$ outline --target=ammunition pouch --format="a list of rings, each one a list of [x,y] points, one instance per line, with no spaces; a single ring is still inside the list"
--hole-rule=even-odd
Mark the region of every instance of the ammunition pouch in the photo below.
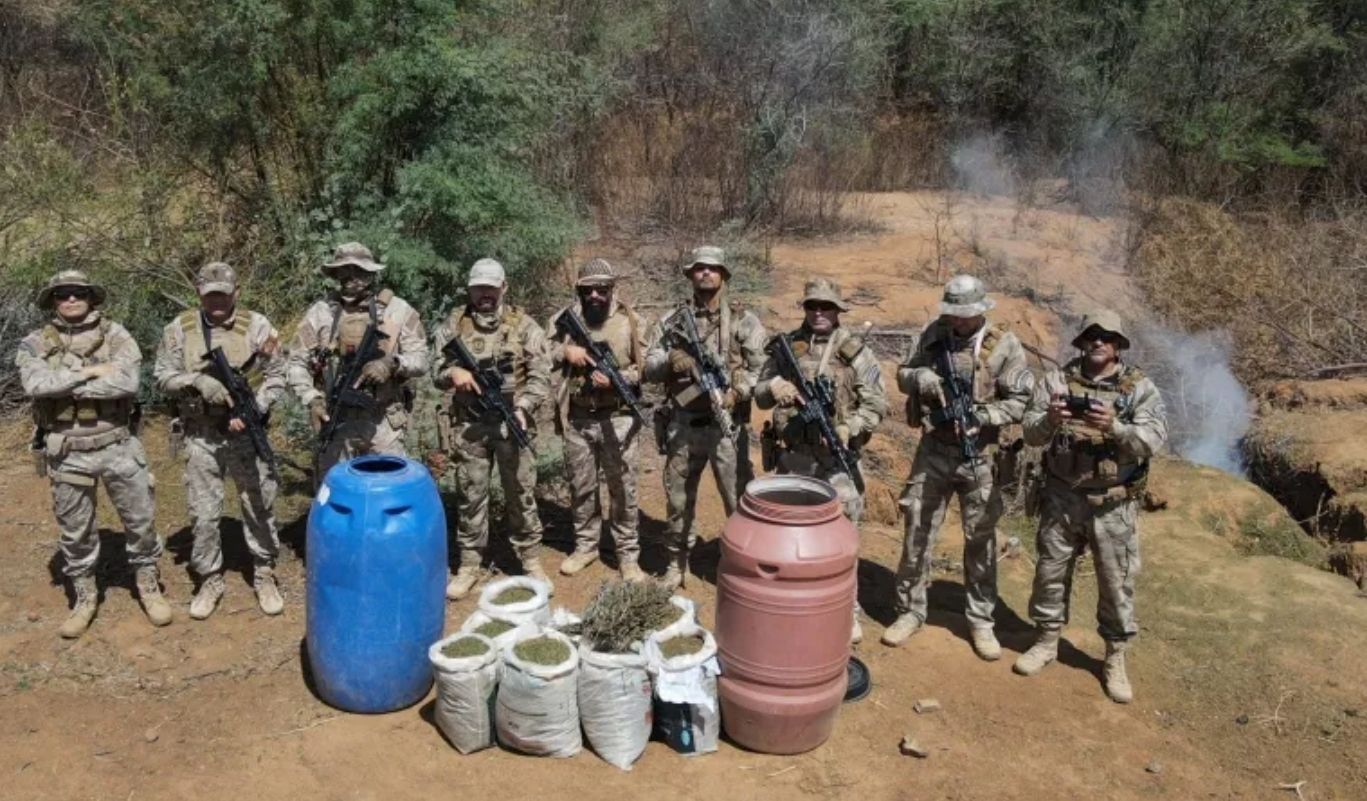
[[[772,421],[766,421],[761,431],[760,438],[762,469],[766,472],[772,472],[777,468],[781,449],[779,444],[777,431]]]

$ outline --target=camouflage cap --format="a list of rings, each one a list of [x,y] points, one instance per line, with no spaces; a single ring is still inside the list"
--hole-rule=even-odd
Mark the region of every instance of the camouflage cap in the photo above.
[[[614,269],[607,260],[600,258],[594,258],[583,264],[578,268],[576,286],[610,286],[615,285],[617,279]]]
[[[199,271],[196,281],[196,287],[200,297],[215,292],[230,294],[237,289],[237,278],[235,272],[231,266],[223,262],[212,262],[207,264]]]
[[[1071,344],[1075,347],[1080,349],[1084,348],[1087,334],[1093,329],[1097,329],[1119,336],[1119,348],[1122,350],[1130,348],[1130,342],[1125,332],[1123,323],[1119,314],[1112,310],[1103,308],[1090,311],[1084,315],[1079,325],[1078,332]]]
[[[467,280],[467,287],[483,286],[502,287],[506,282],[506,275],[503,265],[495,259],[489,258],[481,258],[472,265]]]
[[[338,246],[334,251],[331,261],[322,265],[323,271],[331,271],[347,265],[354,265],[367,272],[374,273],[379,272],[385,269],[385,265],[376,261],[371,250],[359,242],[350,242]]]
[[[85,288],[91,293],[90,302],[92,307],[102,305],[106,298],[106,292],[103,287],[90,281],[85,272],[78,270],[63,270],[54,275],[39,293],[36,300],[38,307],[44,309],[49,309],[53,307],[53,295],[56,289],[65,287],[70,288],[76,287]]]
[[[720,267],[728,279],[731,273],[726,263],[726,255],[723,248],[714,246],[701,246],[692,251],[690,260],[683,265],[682,272],[687,276],[698,264]]]
[[[995,302],[986,296],[985,285],[977,277],[966,275],[959,275],[951,278],[946,284],[940,306],[940,314],[955,317],[969,318],[981,315],[995,307]]]
[[[850,307],[843,301],[839,284],[828,279],[818,278],[809,281],[805,284],[803,297],[799,302],[798,306],[804,306],[809,302],[822,302],[834,304],[841,312],[848,311]]]

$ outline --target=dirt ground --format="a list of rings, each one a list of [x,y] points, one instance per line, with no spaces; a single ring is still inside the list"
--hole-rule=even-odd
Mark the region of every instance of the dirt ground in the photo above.
[[[875,689],[867,699],[844,707],[832,740],[808,755],[766,757],[724,743],[717,754],[686,760],[654,742],[631,773],[617,771],[587,751],[570,760],[537,759],[494,750],[461,757],[431,723],[431,695],[410,709],[379,716],[348,715],[325,706],[310,690],[300,656],[303,634],[303,481],[292,482],[280,510],[286,548],[280,572],[288,607],[279,619],[261,616],[241,573],[250,563],[233,520],[224,524],[230,588],[219,611],[205,623],[188,620],[190,546],[179,467],[167,459],[162,428],[155,423],[145,437],[158,481],[158,528],[168,539],[165,582],[178,616],[165,630],[149,627],[134,601],[115,520],[102,511],[101,612],[89,634],[72,644],[54,634],[69,602],[61,587],[46,484],[21,457],[0,468],[0,677],[0,799],[35,801],[163,799],[231,796],[324,799],[424,799],[437,797],[592,798],[635,792],[661,799],[736,796],[759,798],[1000,799],[1292,798],[1279,784],[1302,781],[1305,799],[1367,798],[1367,662],[1362,660],[1367,604],[1347,579],[1281,559],[1244,556],[1221,532],[1235,532],[1242,517],[1277,509],[1266,493],[1216,471],[1165,460],[1156,467],[1154,486],[1169,508],[1142,517],[1144,567],[1137,598],[1143,630],[1130,663],[1138,700],[1127,707],[1110,703],[1099,687],[1101,644],[1091,625],[1096,586],[1084,565],[1075,584],[1075,615],[1060,662],[1032,680],[1012,675],[1009,662],[1032,640],[1026,610],[1032,567],[1031,533],[1021,520],[1004,520],[1003,534],[1023,537],[1023,553],[1001,562],[998,631],[1008,652],[997,664],[978,661],[966,641],[957,521],[946,523],[932,592],[930,626],[901,649],[884,649],[876,640],[891,617],[891,588],[902,537],[893,516],[880,515],[864,528],[859,592],[870,619],[858,653],[871,667]],[[923,196],[871,197],[886,233],[839,242],[786,244],[775,249],[776,272],[766,322],[790,321],[802,278],[809,272],[831,275],[875,302],[850,315],[854,324],[915,325],[933,300],[933,217]],[[1047,246],[1053,225],[1062,244],[1039,258],[1051,269],[1109,278],[1104,246],[1114,226],[1082,217],[1010,229],[1011,204],[961,198],[949,205],[997,215],[998,225],[979,237],[1003,251]],[[704,623],[713,620],[716,537],[723,522],[718,498],[706,480],[700,520],[708,542],[695,554],[687,593],[699,602]],[[641,484],[646,568],[659,569],[664,506],[657,459],[650,453]],[[885,500],[895,494],[910,444],[905,426],[892,423],[878,441],[879,469],[870,491]],[[1046,309],[1008,298],[1001,312],[1049,347],[1058,340],[1057,318]],[[609,572],[602,564],[558,583],[555,602],[578,610]],[[564,508],[545,507],[551,549],[569,550]],[[25,428],[16,424],[0,428],[0,442],[11,454],[23,454]],[[932,750],[924,761],[898,755],[897,743],[910,733]],[[448,628],[457,626],[474,608],[470,599],[448,607]],[[911,705],[919,698],[937,698],[943,710],[918,716]]]

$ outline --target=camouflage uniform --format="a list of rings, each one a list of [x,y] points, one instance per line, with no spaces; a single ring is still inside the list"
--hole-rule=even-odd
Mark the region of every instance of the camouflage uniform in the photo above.
[[[565,361],[565,345],[579,345],[569,333],[562,333],[558,323],[570,308],[579,314],[594,341],[610,349],[622,378],[635,389],[639,386],[645,355],[644,324],[632,309],[613,295],[609,296],[607,318],[596,324],[589,322],[578,302],[555,313],[547,328],[557,334],[550,351],[552,368],[563,377],[558,389],[557,432],[563,437],[572,496],[571,506],[576,542],[575,552],[561,565],[561,572],[571,576],[597,558],[602,527],[601,482],[606,482],[610,505],[610,526],[622,575],[634,579],[644,578],[637,566],[639,557],[637,481],[641,424],[612,387],[595,387],[591,381],[592,367],[577,367]],[[615,286],[615,279],[606,260],[594,259],[582,267],[577,286]]]
[[[224,477],[231,477],[238,490],[245,542],[254,559],[253,581],[267,613],[278,613],[270,594],[274,589],[273,568],[280,549],[273,508],[279,482],[268,463],[259,458],[247,433],[230,433],[226,388],[208,372],[208,351],[221,347],[231,367],[256,386],[256,405],[264,416],[285,390],[285,362],[276,330],[265,316],[238,306],[231,317],[219,324],[208,323],[199,308],[187,310],[164,328],[153,374],[162,393],[178,400],[179,425],[183,427],[187,501],[193,520],[194,543],[190,562],[193,572],[201,578],[201,594],[190,610],[195,618],[208,617],[222,592],[222,558],[220,523],[225,497]],[[202,296],[212,292],[231,294],[238,288],[234,271],[227,264],[211,263],[201,271],[197,287]]]
[[[878,359],[857,336],[838,326],[829,334],[817,334],[805,323],[787,336],[805,378],[812,380],[828,379],[834,388],[835,407],[829,410],[836,435],[849,446],[858,466],[859,453],[887,412],[887,400]],[[820,478],[835,487],[846,515],[858,528],[864,508],[863,487],[836,462],[817,425],[803,422],[791,397],[797,392],[784,386],[780,393],[774,380],[781,379],[778,361],[771,356],[763,367],[753,394],[758,408],[775,410],[761,437],[766,469],[776,468],[777,472]],[[808,282],[800,306],[810,302],[832,303],[841,313],[849,309],[840,296],[839,286],[825,279]],[[862,639],[856,590],[851,640],[856,643]]]
[[[478,579],[489,539],[489,495],[492,470],[497,466],[504,496],[507,534],[527,573],[550,584],[538,562],[543,532],[534,494],[536,482],[535,452],[521,449],[497,412],[481,413],[474,404],[472,394],[453,392],[450,371],[456,364],[440,355],[434,361],[433,380],[436,387],[449,393],[438,415],[443,449],[455,461],[459,491],[457,537],[460,548],[460,570],[448,588],[448,596],[464,596]],[[504,377],[505,399],[524,415],[531,436],[536,411],[549,395],[550,358],[544,331],[529,314],[517,307],[502,303],[494,313],[479,313],[469,306],[457,309],[435,333],[434,351],[441,354],[447,343],[458,335],[483,368],[496,366]],[[504,285],[502,266],[492,259],[482,259],[471,270],[471,287],[498,277],[498,285]],[[462,593],[454,589],[469,582]]]
[[[75,588],[76,606],[60,633],[67,637],[80,636],[94,616],[96,602],[94,574],[100,548],[96,522],[96,485],[102,482],[126,530],[128,562],[136,568],[139,596],[151,622],[159,626],[171,622],[170,610],[161,594],[157,567],[164,546],[154,529],[153,480],[143,446],[132,429],[141,361],[140,348],[126,329],[100,312],[106,293],[77,270],[56,274],[38,297],[39,308],[54,310],[54,292],[63,289],[86,292],[91,309],[80,322],[69,322],[54,311],[53,320],[21,341],[15,358],[24,391],[31,398],[38,431],[35,443],[43,473],[50,479],[65,572]],[[94,377],[84,372],[101,366],[109,373]]]
[[[958,275],[947,284],[941,317],[929,325],[898,372],[899,387],[907,394],[908,424],[924,428],[900,502],[905,516],[905,540],[897,575],[896,600],[899,622],[883,637],[886,644],[897,645],[925,621],[928,610],[927,597],[934,544],[951,495],[959,495],[964,537],[964,564],[968,620],[975,633],[975,648],[983,658],[994,659],[1000,652],[991,634],[996,597],[996,524],[1002,512],[1002,501],[996,484],[993,466],[1001,427],[1019,422],[1030,396],[1032,380],[1020,342],[1011,332],[985,321],[970,337],[955,336],[948,317],[973,318],[993,307],[977,279]],[[972,389],[973,410],[979,424],[977,460],[965,460],[953,421],[942,419],[945,400],[950,396],[942,354],[947,351],[959,381]]]
[[[688,555],[697,539],[694,521],[698,487],[703,469],[710,461],[727,516],[734,512],[738,498],[754,474],[749,457],[749,417],[752,392],[765,358],[766,333],[756,314],[728,301],[725,288],[719,291],[711,308],[691,300],[686,303],[695,314],[701,341],[729,370],[731,414],[736,430],[734,438],[724,436],[707,395],[696,383],[696,365],[684,371],[677,369],[685,340],[681,308],[664,315],[647,340],[652,343],[646,357],[645,380],[663,383],[668,400],[667,421],[664,427],[666,460],[664,478],[667,501],[667,551],[671,562],[664,582],[678,585],[686,571]],[[693,261],[683,267],[686,275],[695,264],[712,264],[724,268],[724,254],[720,248],[704,247],[694,251]]]
[[[815,335],[805,324],[787,335],[805,376],[810,380],[818,375],[829,377],[835,388],[836,407],[831,412],[837,433],[844,436],[856,455],[887,412],[887,399],[877,358],[858,337],[838,326],[831,335]],[[803,424],[794,405],[779,404],[772,389],[774,379],[780,376],[777,361],[771,357],[764,365],[754,391],[754,399],[760,409],[776,408],[771,423],[766,425],[762,441],[773,443],[777,473],[803,475],[823,479],[834,486],[841,499],[845,515],[858,526],[862,517],[864,497],[851,476],[842,471],[831,455],[815,424]],[[842,312],[849,308],[840,300],[838,286],[823,279],[808,283],[804,299],[834,302]]]
[[[286,371],[287,383],[300,402],[316,411],[326,404],[326,376],[330,364],[333,374],[340,375],[372,321],[386,335],[380,347],[390,368],[388,381],[363,388],[375,401],[373,408],[343,405],[338,431],[319,458],[316,478],[319,482],[335,463],[369,453],[406,455],[404,439],[413,400],[406,382],[425,374],[429,366],[426,333],[416,309],[387,289],[352,301],[337,296],[311,305],[299,325],[289,350]],[[352,264],[374,274],[384,270],[384,265],[375,262],[369,250],[356,242],[337,247],[333,261],[322,266],[325,271]]]
[[[1072,575],[1077,560],[1086,549],[1092,549],[1098,585],[1097,630],[1108,645],[1107,690],[1116,701],[1129,701],[1128,679],[1123,676],[1123,645],[1139,632],[1134,610],[1135,580],[1140,567],[1136,521],[1150,458],[1163,447],[1167,436],[1165,405],[1155,384],[1136,367],[1118,361],[1114,373],[1095,380],[1083,374],[1084,360],[1079,358],[1049,372],[1035,390],[1023,422],[1027,445],[1044,446],[1040,521],[1037,536],[1037,563],[1029,614],[1040,630],[1041,641],[1017,662],[1017,671],[1031,676],[1055,656],[1059,633],[1068,621]],[[1051,397],[1067,395],[1086,396],[1112,411],[1116,420],[1107,432],[1081,419],[1067,419],[1057,426],[1047,418]],[[1075,344],[1080,348],[1089,329],[1098,327],[1119,336],[1124,348],[1128,346],[1116,314],[1102,311],[1087,316]],[[1116,679],[1123,679],[1123,689],[1117,692]]]

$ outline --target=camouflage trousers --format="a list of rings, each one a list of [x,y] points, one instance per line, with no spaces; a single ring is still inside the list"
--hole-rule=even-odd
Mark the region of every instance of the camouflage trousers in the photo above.
[[[741,442],[725,438],[710,416],[676,410],[669,424],[664,479],[667,501],[667,530],[665,548],[672,558],[686,557],[696,543],[695,515],[698,490],[703,470],[710,462],[727,517],[734,512],[740,494],[753,475],[748,455],[748,426],[740,425],[737,437]]]
[[[279,552],[279,541],[272,509],[279,484],[268,465],[258,458],[247,434],[227,435],[214,431],[196,430],[195,423],[189,423],[185,444],[186,460],[184,478],[187,494],[187,504],[192,517],[194,539],[190,563],[193,571],[202,578],[223,571],[222,540],[220,524],[225,498],[225,478],[231,478],[238,492],[245,542],[257,566],[272,567]]]
[[[1134,604],[1135,580],[1140,568],[1136,521],[1139,503],[1134,500],[1115,501],[1099,506],[1092,505],[1085,494],[1064,487],[1047,486],[1044,490],[1037,540],[1037,561],[1029,614],[1040,629],[1060,631],[1068,622],[1073,573],[1078,558],[1088,549],[1092,551],[1098,587],[1098,633],[1107,641],[1127,640],[1138,633]]]
[[[538,555],[543,532],[534,494],[536,482],[535,455],[533,451],[520,449],[516,440],[506,435],[502,424],[495,420],[484,419],[455,425],[452,430],[453,451],[450,455],[455,464],[459,492],[457,530],[461,564],[479,565],[483,560],[489,539],[489,495],[493,469],[497,468],[504,498],[506,530],[517,555],[524,560]]]
[[[398,403],[385,410],[370,412],[362,410],[347,410],[334,436],[326,450],[320,454],[316,481],[320,483],[328,471],[336,464],[362,455],[375,454],[406,456],[405,433],[409,413]]]
[[[825,450],[792,449],[781,451],[778,460],[777,473],[803,476],[821,479],[832,485],[839,497],[844,515],[857,527],[860,523],[864,509],[864,500],[850,475],[843,471]]]
[[[609,417],[571,417],[563,433],[566,459],[572,495],[571,506],[577,550],[597,550],[602,532],[603,512],[602,484],[606,484],[610,513],[610,528],[619,560],[636,561],[639,555],[637,483],[640,423],[631,415],[616,415]]]
[[[978,628],[992,628],[997,594],[996,559],[996,525],[1004,509],[992,467],[992,459],[985,454],[972,465],[962,458],[956,444],[942,442],[927,433],[922,437],[912,464],[910,476],[899,503],[904,508],[905,538],[897,575],[896,608],[899,614],[912,613],[924,621],[928,612],[928,592],[934,547],[951,495],[958,494],[964,534],[963,557],[967,600],[966,615],[971,626]]]
[[[54,456],[50,435],[47,462],[55,516],[60,532],[60,548],[65,559],[64,573],[71,578],[92,575],[98,561],[100,545],[96,521],[97,485],[102,482],[125,529],[128,561],[132,567],[155,566],[163,554],[163,543],[154,530],[154,480],[148,468],[146,454],[140,441],[133,436],[93,450],[68,450],[70,443]]]

